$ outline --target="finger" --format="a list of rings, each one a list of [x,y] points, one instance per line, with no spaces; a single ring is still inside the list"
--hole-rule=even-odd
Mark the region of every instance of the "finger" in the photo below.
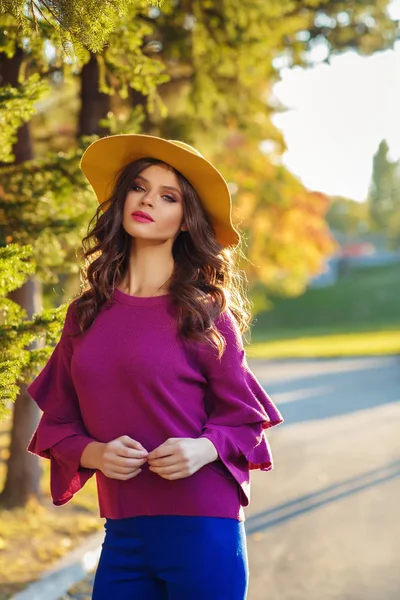
[[[170,442],[172,441],[168,440],[162,444],[152,451],[153,452],[148,453],[147,458],[149,459],[160,458],[164,457],[169,456],[173,454],[174,450],[171,446],[176,443],[176,441]]]
[[[146,450],[140,442],[131,438],[130,436],[124,435],[117,439],[123,444],[123,445],[129,448],[130,448],[138,450]]]
[[[170,456],[161,458],[153,459],[147,459],[148,464],[153,467],[164,467],[174,465],[178,465],[180,461],[173,455]]]
[[[181,465],[175,463],[175,464],[170,465],[166,466],[152,466],[154,465],[149,466],[149,470],[151,470],[158,473],[171,473],[175,471],[181,470]]]
[[[135,469],[123,467],[114,467],[109,469],[109,472],[113,474],[120,475],[126,475],[131,474],[139,470],[139,468],[133,468]]]
[[[122,467],[130,469],[136,469],[142,466],[146,461],[142,459],[134,458],[123,458],[119,456],[114,456],[107,459],[107,464],[113,467]]]
[[[140,458],[147,457],[148,454],[146,450],[143,450],[133,449],[126,446],[118,446],[116,449],[116,454],[121,457],[134,459],[132,458]]]
[[[139,466],[140,468],[146,461],[146,457],[136,458],[127,458],[124,456],[118,456],[120,455],[113,452],[109,452],[104,456],[104,460],[107,464],[116,465],[121,465],[129,467],[130,466],[135,467]]]

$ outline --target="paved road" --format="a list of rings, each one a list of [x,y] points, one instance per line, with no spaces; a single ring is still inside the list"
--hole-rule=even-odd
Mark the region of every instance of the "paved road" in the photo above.
[[[251,367],[279,406],[286,420],[284,424],[268,433],[275,457],[275,469],[270,473],[255,472],[252,476],[252,497],[246,523],[251,574],[249,600],[400,600],[400,357],[386,357],[270,363],[253,362]]]
[[[250,570],[249,600],[400,600],[400,357],[333,360],[265,362],[252,360],[251,367],[280,408],[286,422],[268,433],[275,457],[275,470],[269,473],[252,472],[252,497],[246,520]],[[78,599],[89,598],[90,580],[80,591],[66,597]]]

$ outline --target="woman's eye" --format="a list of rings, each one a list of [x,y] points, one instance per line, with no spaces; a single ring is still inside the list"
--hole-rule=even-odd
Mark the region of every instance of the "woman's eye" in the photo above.
[[[141,186],[137,184],[132,184],[130,188],[131,190],[141,192],[145,192],[146,190]],[[168,195],[164,195],[163,198],[165,198],[168,202],[172,203],[177,201],[176,200],[173,196]]]

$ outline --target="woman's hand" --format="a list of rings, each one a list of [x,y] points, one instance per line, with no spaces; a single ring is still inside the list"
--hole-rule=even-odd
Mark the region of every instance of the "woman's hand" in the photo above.
[[[166,479],[172,480],[188,477],[197,471],[206,464],[215,460],[218,458],[218,453],[213,443],[206,438],[169,438],[162,444],[147,455],[150,470],[155,473]]]
[[[102,471],[106,477],[125,481],[138,475],[142,470],[140,467],[146,462],[147,452],[143,446],[137,441],[125,435],[106,443],[92,442],[83,450],[80,462],[83,467],[96,468]]]

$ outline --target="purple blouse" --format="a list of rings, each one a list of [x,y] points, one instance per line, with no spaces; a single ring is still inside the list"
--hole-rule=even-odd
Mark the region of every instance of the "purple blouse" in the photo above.
[[[61,337],[46,365],[26,390],[44,412],[28,447],[29,451],[51,460],[50,486],[54,505],[62,505],[69,501],[95,472],[97,481],[100,516],[114,519],[143,515],[196,515],[234,518],[241,521],[245,519],[243,508],[250,503],[250,469],[272,470],[272,456],[264,430],[282,422],[282,417],[247,365],[241,335],[232,314],[228,309],[217,318],[216,325],[226,340],[226,349],[221,360],[209,344],[182,340],[179,336],[170,295],[147,297],[132,296],[115,289],[112,305],[104,305],[89,330],[73,338],[67,334],[78,330],[74,301],[68,308]],[[93,441],[108,442],[124,434],[139,441],[149,453],[170,437],[209,438],[216,448],[220,457],[186,478],[169,481],[150,471],[146,462],[140,475],[126,481],[107,478],[101,471],[80,467],[80,457],[87,444]]]

